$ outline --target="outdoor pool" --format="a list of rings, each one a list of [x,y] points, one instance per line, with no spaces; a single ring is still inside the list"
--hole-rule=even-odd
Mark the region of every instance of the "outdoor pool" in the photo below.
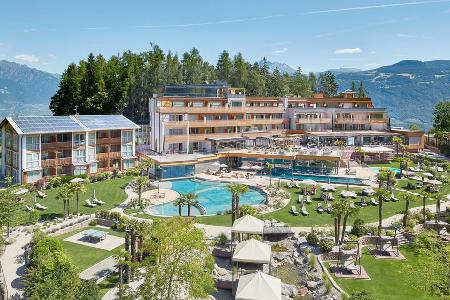
[[[180,179],[182,180],[165,181],[161,183],[161,187],[171,189],[177,191],[180,195],[183,194],[193,192],[197,194],[199,203],[205,208],[208,215],[212,215],[231,209],[231,193],[226,188],[226,183],[215,181],[207,181],[195,179]],[[265,199],[265,194],[259,190],[249,187],[249,191],[246,193],[241,195],[239,203],[241,205],[254,205],[262,203]],[[157,205],[150,207],[149,212],[155,215],[173,216],[178,215],[178,206],[174,206],[173,202]],[[200,214],[197,208],[191,206],[191,215],[198,215]],[[187,216],[187,206],[184,206],[182,210],[183,215]]]
[[[363,179],[350,177],[326,176],[328,175],[314,175],[294,173],[292,174],[290,170],[286,169],[277,168],[272,171],[273,177],[285,179],[302,180],[313,180],[317,182],[329,182],[333,184],[342,184],[363,185]]]
[[[389,167],[388,169],[392,170],[393,171],[397,174],[401,173],[400,172],[400,169],[399,168]],[[380,167],[370,167],[370,169],[374,170],[374,172],[378,174],[380,169]]]

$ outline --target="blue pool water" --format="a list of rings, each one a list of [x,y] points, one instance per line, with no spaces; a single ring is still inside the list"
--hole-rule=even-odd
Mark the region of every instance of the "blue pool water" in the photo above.
[[[274,169],[272,173],[273,177],[286,179],[303,180],[310,179],[319,182],[328,182],[336,184],[347,184],[361,185],[363,180],[359,178],[328,176],[315,175],[299,174],[297,173],[291,174],[291,170],[279,168]]]
[[[397,174],[401,173],[400,172],[400,169],[399,168],[389,167],[388,169],[392,170],[393,171]],[[378,173],[380,169],[380,167],[369,167],[373,170],[378,174]]]
[[[165,181],[163,186],[176,191],[180,194],[183,194],[193,192],[197,194],[199,203],[206,208],[207,214],[211,215],[231,209],[231,194],[226,188],[226,183],[223,183],[215,181],[207,181],[192,179],[180,179],[182,180]],[[240,196],[239,205],[254,205],[262,203],[265,199],[265,195],[256,189],[250,188],[248,192]],[[152,206],[150,210],[152,214],[159,215],[164,215],[168,216],[173,215],[178,215],[178,206],[174,206],[172,202],[168,203]],[[199,211],[195,207],[191,207],[191,215],[199,215]],[[183,215],[187,215],[187,208],[186,206],[182,208]]]

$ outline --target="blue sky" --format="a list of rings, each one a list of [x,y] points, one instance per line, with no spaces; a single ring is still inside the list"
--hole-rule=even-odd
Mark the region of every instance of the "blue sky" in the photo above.
[[[80,0],[74,1],[43,0],[39,1],[2,1],[0,13],[0,58],[23,63],[36,68],[60,74],[69,63],[85,58],[89,52],[101,53],[108,57],[126,50],[137,52],[149,49],[151,42],[158,44],[165,50],[169,49],[180,54],[194,46],[198,48],[203,57],[214,64],[220,52],[225,49],[232,53],[242,52],[245,58],[251,61],[260,60],[263,56],[272,61],[284,62],[294,67],[300,66],[305,71],[319,71],[332,68],[347,67],[369,69],[407,59],[431,60],[436,59],[450,59],[450,0],[376,0],[354,1],[347,0],[333,1],[313,0],[268,1],[262,0],[219,1],[205,0],[179,1],[150,1]]]

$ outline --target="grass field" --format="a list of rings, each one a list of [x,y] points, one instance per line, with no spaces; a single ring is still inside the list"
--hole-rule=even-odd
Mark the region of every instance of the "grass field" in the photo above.
[[[112,255],[114,251],[109,251],[95,248],[74,243],[66,241],[64,239],[77,233],[89,229],[98,229],[109,232],[109,234],[117,236],[124,237],[124,233],[115,231],[111,229],[94,227],[86,227],[61,235],[55,237],[60,240],[65,251],[71,258],[75,265],[82,271],[86,269],[100,261]],[[118,247],[123,247],[123,245]]]
[[[408,259],[404,260],[384,260],[376,259],[370,254],[368,249],[364,247],[361,263],[372,280],[359,280],[334,278],[340,287],[350,294],[356,291],[366,290],[376,299],[402,300],[404,299],[427,300],[439,299],[424,293],[420,287],[411,285],[408,280],[408,274],[402,271],[402,267],[407,264],[415,266],[420,258],[411,246],[405,246],[401,248],[402,254]]]
[[[117,178],[99,182],[86,184],[86,192],[80,195],[80,212],[84,214],[90,214],[100,210],[108,210],[117,206],[126,199],[126,194],[124,190],[125,187],[131,179],[130,177],[125,177],[121,178]],[[63,202],[56,199],[59,188],[53,188],[55,189],[46,190],[47,198],[42,199],[37,197],[37,202],[49,208],[43,211],[36,210],[40,213],[41,220],[50,219],[56,217],[63,217]],[[94,190],[95,190],[97,199],[107,202],[103,205],[92,208],[85,206],[85,200],[92,197]],[[70,202],[70,213],[76,213],[76,197],[75,194]],[[25,223],[29,220],[29,212],[24,210],[19,218]],[[26,202],[23,205],[24,209],[26,204],[33,206],[32,196],[28,194]]]

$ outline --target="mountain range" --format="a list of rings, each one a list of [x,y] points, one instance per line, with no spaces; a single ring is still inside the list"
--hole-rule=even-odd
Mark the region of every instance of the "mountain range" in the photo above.
[[[335,75],[341,91],[350,88],[353,80],[358,87],[362,80],[366,91],[373,100],[376,107],[387,107],[393,125],[406,126],[414,123],[425,129],[429,128],[432,124],[432,112],[434,107],[439,101],[446,100],[450,101],[450,60],[419,61],[415,60],[405,60],[394,64],[370,70],[362,70],[350,68],[330,69]],[[60,79],[60,75],[49,73],[28,67],[28,66],[2,60],[0,64],[0,117],[19,114],[23,115],[40,114],[51,114],[48,106],[51,98],[56,92]],[[277,67],[282,73],[294,74],[295,70],[287,64],[266,61],[271,72]]]

